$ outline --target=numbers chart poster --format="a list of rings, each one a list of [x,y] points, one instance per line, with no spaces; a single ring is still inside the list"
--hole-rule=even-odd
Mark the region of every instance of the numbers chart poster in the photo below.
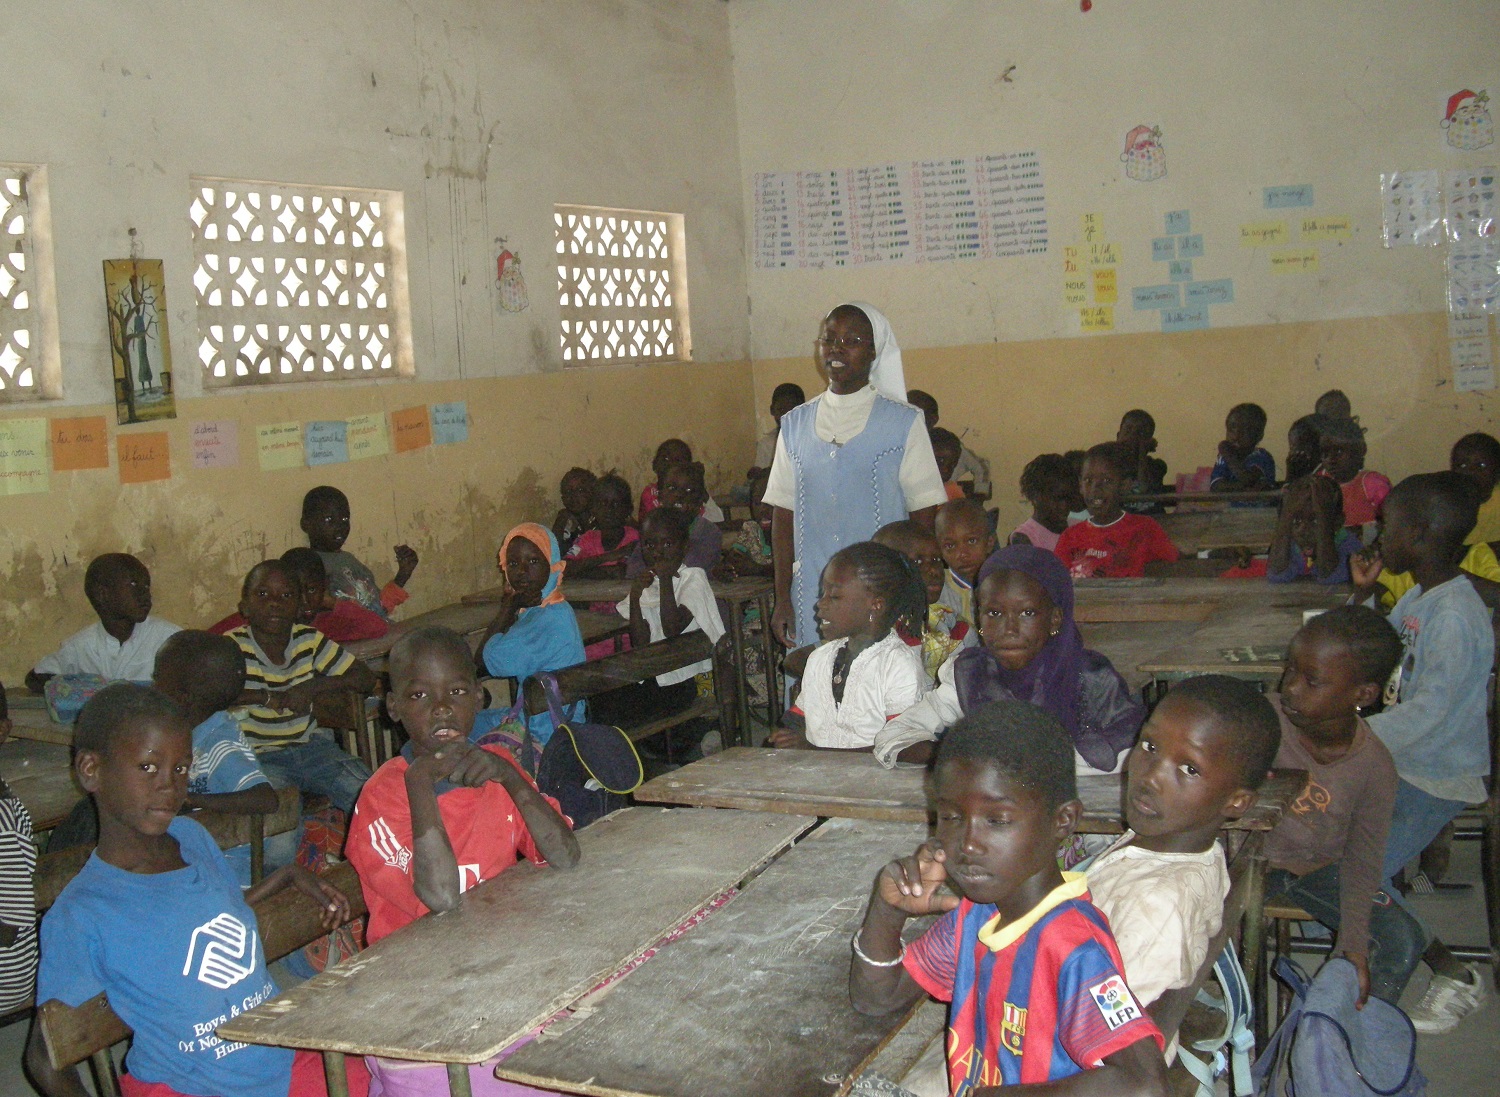
[[[1045,253],[1048,245],[1045,188],[1039,153],[1027,151],[938,160],[928,160],[832,170],[756,174],[754,182],[754,245],[756,269],[824,269],[876,262],[916,263],[968,258],[996,258]]]

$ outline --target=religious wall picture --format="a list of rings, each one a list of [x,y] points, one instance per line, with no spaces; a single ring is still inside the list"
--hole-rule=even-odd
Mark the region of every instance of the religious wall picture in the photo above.
[[[175,418],[163,264],[161,260],[121,259],[103,261],[108,324],[118,421],[119,425]]]

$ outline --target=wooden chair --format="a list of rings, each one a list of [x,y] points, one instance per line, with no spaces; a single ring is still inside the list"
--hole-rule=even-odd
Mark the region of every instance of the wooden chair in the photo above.
[[[343,740],[344,749],[352,755],[361,759],[373,771],[395,754],[395,748],[391,730],[381,719],[378,698],[348,690],[331,694],[319,699],[314,705],[314,715],[319,725],[337,732]]]
[[[564,705],[701,662],[714,656],[714,646],[703,632],[696,630],[673,638],[554,672]],[[700,697],[678,714],[620,729],[636,742],[696,718],[720,716],[722,726],[729,726],[722,719],[724,707],[717,697]],[[532,678],[524,686],[525,710],[529,716],[547,712],[547,701],[541,684]]]
[[[88,1059],[93,1067],[98,1094],[118,1097],[119,1086],[110,1047],[128,1038],[132,1031],[113,1011],[103,993],[75,1008],[54,999],[43,1003],[37,1009],[37,1019],[52,1067],[60,1072]],[[277,960],[328,932],[321,925],[322,910],[311,898],[290,887],[256,905],[255,909],[266,961]],[[351,920],[367,912],[355,869],[345,861],[331,869],[323,878],[348,896]]]

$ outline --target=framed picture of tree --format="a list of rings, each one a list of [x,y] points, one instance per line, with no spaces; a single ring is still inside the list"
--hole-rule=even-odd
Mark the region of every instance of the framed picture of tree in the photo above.
[[[143,259],[105,260],[103,264],[108,324],[118,421],[119,425],[175,418],[170,345],[162,261]]]

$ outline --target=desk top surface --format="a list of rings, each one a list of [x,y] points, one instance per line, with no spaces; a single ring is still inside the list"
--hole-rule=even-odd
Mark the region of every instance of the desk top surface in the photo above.
[[[0,744],[0,775],[27,808],[32,820],[33,829],[39,831],[51,829],[64,819],[83,795],[73,781],[70,747],[56,743],[14,738]]]
[[[568,602],[583,604],[604,601],[619,601],[629,596],[631,580],[624,578],[612,578],[568,579],[564,577],[563,592]],[[714,595],[732,603],[751,601],[771,593],[775,585],[770,577],[738,577],[731,580],[709,579]],[[503,587],[495,586],[465,595],[460,602],[466,605],[496,604],[502,597]]]
[[[496,603],[467,603],[460,602],[438,608],[397,623],[382,637],[342,645],[359,659],[372,660],[386,656],[402,635],[423,627],[438,626],[449,628],[468,638],[472,647],[494,618],[496,611]],[[586,610],[574,609],[585,645],[616,634],[628,628],[628,622],[616,615],[601,614]]]
[[[633,794],[640,801],[923,824],[927,823],[929,809],[924,770],[918,768],[884,769],[867,753],[735,747],[646,782]],[[1079,796],[1084,805],[1084,822],[1080,830],[1119,832],[1123,826],[1123,779],[1121,775],[1079,777]],[[1306,783],[1303,772],[1279,770],[1262,790],[1256,806],[1242,818],[1229,824],[1229,829],[1269,830]]]
[[[874,874],[892,858],[910,853],[926,836],[923,825],[833,820],[807,835],[732,900],[580,1010],[502,1062],[496,1074],[545,1089],[588,1094],[693,1097],[710,1092],[722,1097],[832,1097],[906,1016],[866,1017],[855,1012],[848,1000],[849,939],[857,929]]]
[[[418,919],[353,958],[218,1028],[223,1039],[424,1061],[477,1063],[489,1058],[620,969],[678,923],[759,868],[813,823],[809,818],[738,812],[691,812],[632,807],[600,820],[578,834],[583,860],[567,873],[525,862],[467,892],[455,910]]]
[[[1175,545],[1186,555],[1195,555],[1202,551],[1226,548],[1245,547],[1259,553],[1267,550],[1274,535],[1278,510],[1273,506],[1203,510],[1186,509],[1155,517]]]

